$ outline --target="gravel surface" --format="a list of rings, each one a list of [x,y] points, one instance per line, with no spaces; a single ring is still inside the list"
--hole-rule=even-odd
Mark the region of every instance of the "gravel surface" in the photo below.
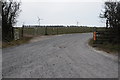
[[[45,39],[35,42],[14,47],[3,49],[2,59],[3,61],[2,67],[3,65],[2,72],[3,78],[117,78],[118,76],[118,65],[117,56],[111,55],[101,51],[98,51],[89,46],[88,45],[88,41],[92,36],[92,34],[90,33],[85,33],[81,34],[69,34],[54,36],[48,37],[50,38]]]

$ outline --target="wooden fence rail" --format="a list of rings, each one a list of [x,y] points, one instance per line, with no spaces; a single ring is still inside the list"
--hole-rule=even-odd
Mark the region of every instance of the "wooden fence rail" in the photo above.
[[[104,29],[104,30],[97,31],[97,30],[93,32],[93,41],[94,39],[95,43],[99,43],[102,44],[104,42],[108,42],[117,41],[118,36],[117,38],[116,36],[117,34],[116,33],[113,29],[113,31],[108,29]]]

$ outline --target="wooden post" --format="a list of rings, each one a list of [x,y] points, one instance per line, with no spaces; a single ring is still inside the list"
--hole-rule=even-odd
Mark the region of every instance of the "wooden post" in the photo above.
[[[47,26],[45,26],[45,35],[47,35]]]
[[[21,37],[23,37],[23,33],[24,25],[22,27],[21,33]]]
[[[57,28],[57,36],[58,34],[58,26]]]

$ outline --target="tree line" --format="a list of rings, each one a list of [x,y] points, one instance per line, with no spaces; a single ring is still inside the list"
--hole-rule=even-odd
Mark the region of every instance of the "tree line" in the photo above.
[[[23,25],[22,27],[32,28],[37,27],[89,27],[87,26],[78,26],[72,25],[68,26],[67,24],[67,26],[61,25],[39,25],[41,26],[37,25]]]

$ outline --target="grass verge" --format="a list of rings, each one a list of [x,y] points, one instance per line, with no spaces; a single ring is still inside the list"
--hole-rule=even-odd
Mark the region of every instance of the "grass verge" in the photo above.
[[[111,54],[115,53],[113,54],[118,54],[119,51],[120,53],[120,45],[118,44],[106,43],[108,42],[101,44],[96,44],[93,39],[90,39],[88,44],[93,47],[97,49],[97,50],[101,50]]]
[[[31,37],[24,37],[18,40],[14,40],[10,42],[2,42],[2,48],[7,48],[8,47],[15,46],[27,43],[33,38]]]

